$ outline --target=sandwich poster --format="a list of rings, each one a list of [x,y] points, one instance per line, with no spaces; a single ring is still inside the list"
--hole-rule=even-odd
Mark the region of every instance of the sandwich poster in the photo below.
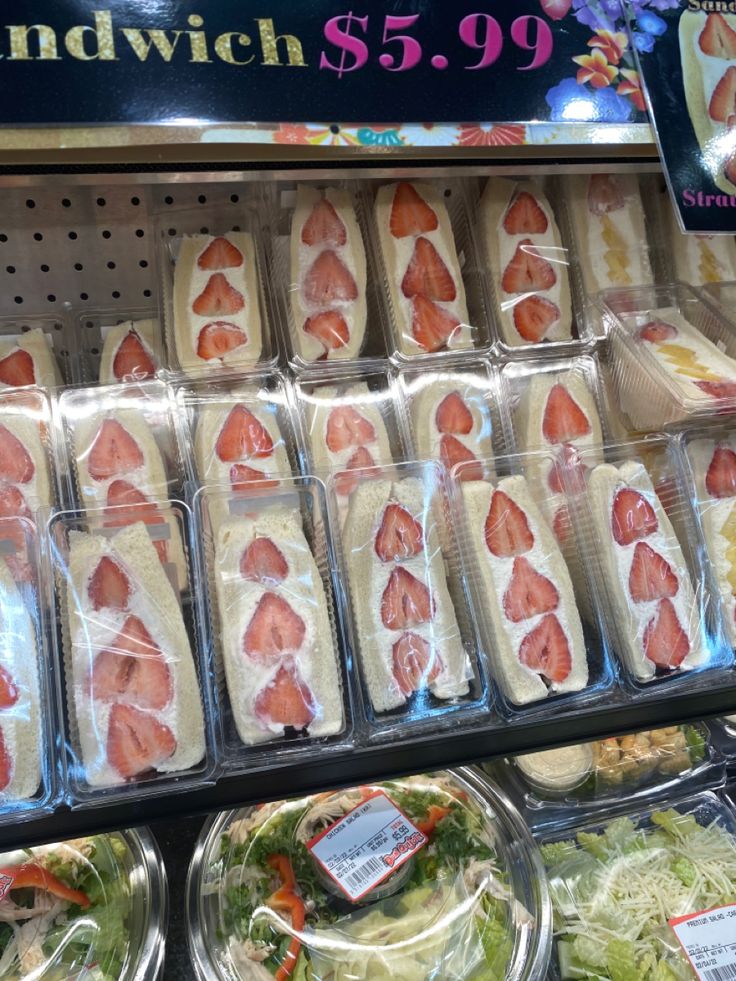
[[[660,10],[656,13],[658,41],[649,48],[636,47],[639,70],[671,191],[683,230],[698,233],[734,233],[736,229],[736,2],[732,0],[659,0]],[[641,4],[638,0],[624,0],[630,32],[634,30]]]

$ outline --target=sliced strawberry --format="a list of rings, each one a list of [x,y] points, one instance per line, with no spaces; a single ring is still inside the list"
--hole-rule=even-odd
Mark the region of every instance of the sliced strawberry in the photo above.
[[[197,259],[197,265],[201,270],[212,271],[240,267],[243,263],[243,256],[239,249],[225,237],[220,236],[213,239]]]
[[[0,425],[0,477],[12,483],[27,483],[34,477],[35,469],[32,459],[23,445],[5,426]]]
[[[12,707],[17,701],[19,697],[19,691],[14,681],[9,673],[4,667],[0,666],[0,710]]]
[[[650,503],[637,491],[631,488],[624,487],[615,495],[612,508],[612,531],[614,539],[619,545],[627,546],[638,540],[648,537],[657,531],[658,527],[657,517]]]
[[[442,669],[442,664],[438,656],[434,655],[426,641],[415,633],[409,632],[402,635],[392,648],[392,667],[393,675],[402,694],[407,697],[416,691],[427,687],[438,675]]]
[[[472,431],[473,425],[473,416],[459,392],[453,391],[443,398],[437,409],[435,417],[435,424],[438,431],[444,433],[466,435]]]
[[[345,405],[333,408],[328,418],[326,428],[326,443],[328,450],[333,454],[352,446],[361,446],[374,442],[376,438],[375,428],[371,422],[353,407]]]
[[[551,388],[547,399],[543,418],[542,429],[545,440],[551,444],[568,443],[591,433],[591,424],[586,414],[564,386],[558,383]]]
[[[524,239],[518,244],[514,255],[508,264],[503,274],[501,287],[505,293],[523,293],[549,289],[553,287],[556,281],[556,272],[550,263],[539,255],[534,244],[531,239]]]
[[[118,703],[113,705],[110,715],[107,739],[107,756],[110,764],[124,779],[130,779],[156,768],[170,758],[176,750],[176,740],[171,730],[150,714],[123,703]]]
[[[276,585],[282,582],[288,576],[289,568],[284,555],[271,539],[263,537],[258,537],[253,540],[244,551],[240,561],[240,573],[244,579],[266,585]]]
[[[88,595],[94,610],[109,609],[122,611],[127,609],[131,593],[131,586],[127,575],[115,561],[107,556],[103,556],[98,563],[88,583]]]
[[[215,445],[215,451],[219,459],[224,462],[232,462],[251,457],[269,457],[273,452],[273,441],[267,429],[253,413],[242,404],[237,404],[230,411],[221,429]]]
[[[108,486],[105,527],[125,527],[138,521],[142,521],[147,525],[160,525],[163,520],[160,510],[140,490],[124,480],[115,480]],[[153,542],[161,562],[165,565],[168,561],[168,544],[164,538]]]
[[[12,387],[19,387],[32,385],[36,383],[34,362],[30,354],[24,350],[19,349],[0,360],[0,383]]]
[[[131,703],[143,709],[163,710],[169,703],[173,694],[171,673],[160,648],[156,645],[142,621],[135,616],[128,616],[109,649],[105,649],[96,656],[92,669],[91,688],[93,698],[103,702],[120,702]]]
[[[655,344],[664,342],[672,339],[678,335],[678,331],[675,326],[664,321],[658,319],[649,322],[642,326],[637,332],[637,336],[641,339]]]
[[[0,728],[0,791],[5,790],[12,780],[13,774],[13,766],[11,758],[6,748],[2,730]]]
[[[538,343],[543,340],[550,328],[559,321],[561,315],[559,307],[552,301],[537,295],[532,295],[524,298],[514,304],[513,311],[514,326],[521,337],[529,343]]]
[[[304,729],[313,721],[317,710],[312,692],[300,677],[296,668],[281,666],[271,682],[258,693],[255,702],[255,714],[262,724],[287,726],[297,729]]]
[[[417,235],[433,231],[438,228],[438,218],[434,211],[426,202],[412,184],[405,182],[400,182],[396,188],[392,204],[389,225],[390,231],[393,237],[398,238]]]
[[[119,474],[129,473],[144,466],[144,456],[137,442],[117,420],[109,418],[103,421],[96,435],[88,456],[87,464],[90,477],[95,480],[106,480]]]
[[[440,458],[444,466],[451,471],[455,466],[459,467],[455,477],[461,481],[481,480],[483,476],[483,469],[473,452],[453,435],[443,434],[440,441]]]
[[[571,532],[571,523],[569,511],[566,505],[562,505],[557,510],[554,516],[552,528],[554,535],[560,546],[565,545]]]
[[[113,361],[113,375],[119,382],[140,381],[153,377],[156,369],[155,363],[143,344],[137,332],[131,329],[124,337],[115,354]]]
[[[381,524],[375,539],[375,551],[382,562],[399,562],[412,557],[420,553],[424,546],[423,532],[422,527],[402,505],[391,503],[385,507]]]
[[[400,566],[392,570],[388,583],[382,595],[381,608],[381,617],[383,625],[390,630],[404,630],[428,622],[434,616],[434,605],[429,590],[426,585]]]
[[[308,304],[321,308],[328,307],[336,303],[354,301],[358,295],[358,288],[352,275],[344,263],[332,249],[321,252],[306,273],[303,285],[303,295]]]
[[[335,476],[335,485],[336,493],[341,496],[349,496],[357,486],[360,481],[360,475],[357,471],[375,466],[375,462],[369,451],[364,447],[358,447],[347,462],[345,470],[338,472]]]
[[[335,310],[327,310],[307,318],[303,326],[304,332],[318,340],[324,346],[327,351],[336,350],[347,345],[350,339],[350,334],[348,326],[343,316]]]
[[[640,541],[636,546],[629,576],[629,591],[634,603],[648,602],[676,595],[679,587],[678,578],[667,561],[647,544]]]
[[[567,486],[572,493],[582,493],[586,488],[586,477],[588,469],[583,462],[577,449],[574,445],[567,443],[561,447],[560,455],[553,465],[548,476],[548,484],[553,493],[560,494],[565,492]]]
[[[419,293],[412,300],[412,334],[418,345],[428,352],[436,351],[448,345],[453,335],[460,326],[460,321],[453,315]]]
[[[617,177],[611,174],[594,174],[589,178],[587,199],[589,212],[599,217],[609,213],[623,209],[626,205],[626,200]]]
[[[712,119],[725,123],[736,111],[736,67],[730,66],[725,72],[715,87],[709,103],[709,114]]]
[[[268,478],[265,472],[250,467],[244,464],[234,464],[230,469],[230,481],[233,490],[239,492],[246,492],[257,488],[262,490],[265,489],[279,487],[279,479]]]
[[[556,609],[559,604],[559,594],[553,583],[546,577],[534,569],[527,559],[518,556],[514,561],[511,580],[503,598],[503,606],[506,617],[513,622],[517,623]]]
[[[723,15],[719,13],[707,14],[705,26],[699,37],[699,47],[706,55],[727,60],[736,59],[736,32],[730,26]]]
[[[736,496],[736,454],[729,446],[719,445],[715,449],[706,474],[705,483],[706,489],[711,496],[718,498],[728,498]]]
[[[657,667],[665,669],[676,669],[690,652],[690,643],[687,635],[680,624],[675,609],[669,599],[662,599],[659,604],[657,614],[647,625],[644,632],[643,641],[645,657],[654,663]]]
[[[698,387],[711,397],[718,400],[732,400],[736,398],[736,381],[724,380],[715,381],[700,381],[694,382]]]
[[[549,612],[522,641],[519,652],[519,661],[530,669],[539,673],[550,682],[561,683],[569,676],[572,666],[572,660],[567,638],[556,616]]]
[[[261,597],[245,632],[243,640],[243,650],[245,655],[258,663],[267,665],[275,663],[285,654],[295,654],[303,644],[306,631],[305,623],[301,618],[282,597],[272,592],[266,592]]]
[[[201,359],[208,361],[225,357],[233,351],[247,344],[248,340],[246,333],[234,324],[224,321],[214,321],[205,325],[199,333],[197,348],[197,356]]]
[[[321,198],[314,206],[302,229],[301,240],[305,245],[312,246],[322,245],[335,248],[344,246],[348,240],[345,226],[331,202],[325,198]]]
[[[0,518],[22,517],[31,519],[32,515],[21,492],[17,487],[0,481]]]
[[[419,237],[415,242],[414,251],[401,284],[402,293],[409,298],[420,294],[431,300],[447,302],[455,300],[457,293],[454,280],[449,270],[432,243],[424,237]]]
[[[209,279],[201,294],[195,299],[192,305],[192,310],[196,315],[204,317],[226,316],[236,314],[245,307],[245,301],[243,295],[229,283],[223,273],[214,273]]]
[[[514,199],[504,218],[503,225],[504,229],[509,235],[530,234],[544,234],[548,228],[548,219],[540,205],[533,195],[526,191],[521,191]]]
[[[525,553],[533,547],[534,539],[526,516],[521,508],[507,495],[503,491],[495,490],[485,523],[484,531],[486,544],[491,553],[499,557],[509,557]]]

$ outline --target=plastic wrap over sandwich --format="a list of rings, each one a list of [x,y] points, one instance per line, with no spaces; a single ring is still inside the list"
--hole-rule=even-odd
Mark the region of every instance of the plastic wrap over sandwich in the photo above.
[[[661,193],[661,210],[665,219],[665,232],[667,244],[671,257],[673,278],[698,286],[736,280],[736,240],[733,235],[684,234],[679,225],[676,212],[666,186]]]
[[[104,340],[100,362],[99,379],[101,385],[151,380],[160,366],[160,345],[158,320],[148,320],[128,321],[115,325],[106,330],[103,328]]]
[[[39,387],[56,387],[63,384],[50,340],[41,328],[33,328],[14,337],[8,336],[0,337],[0,391],[4,388],[15,388],[35,385]]]
[[[458,478],[462,480],[479,479],[482,475],[479,460],[493,458],[492,425],[489,407],[478,384],[471,384],[461,375],[447,378],[442,376],[427,379],[421,390],[411,397],[410,406],[412,425],[418,457],[423,460],[437,459],[449,470],[458,465]]]

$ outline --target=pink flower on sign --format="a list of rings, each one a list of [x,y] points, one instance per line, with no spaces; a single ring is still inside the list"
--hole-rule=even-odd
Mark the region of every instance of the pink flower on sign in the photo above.
[[[540,0],[540,4],[544,13],[551,19],[556,21],[564,18],[570,11],[572,4],[572,0]]]

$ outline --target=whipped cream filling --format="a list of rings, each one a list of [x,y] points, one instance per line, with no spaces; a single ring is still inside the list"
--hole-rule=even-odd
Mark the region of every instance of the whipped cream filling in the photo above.
[[[493,456],[491,438],[491,423],[489,411],[483,397],[476,387],[462,384],[454,385],[450,382],[446,385],[435,384],[426,392],[432,399],[413,397],[411,404],[412,420],[417,439],[417,446],[424,458],[441,460],[440,448],[443,435],[452,436],[478,459],[488,458]],[[470,433],[445,433],[439,430],[436,419],[438,409],[446,397],[454,391],[458,394],[472,416],[473,423]]]

